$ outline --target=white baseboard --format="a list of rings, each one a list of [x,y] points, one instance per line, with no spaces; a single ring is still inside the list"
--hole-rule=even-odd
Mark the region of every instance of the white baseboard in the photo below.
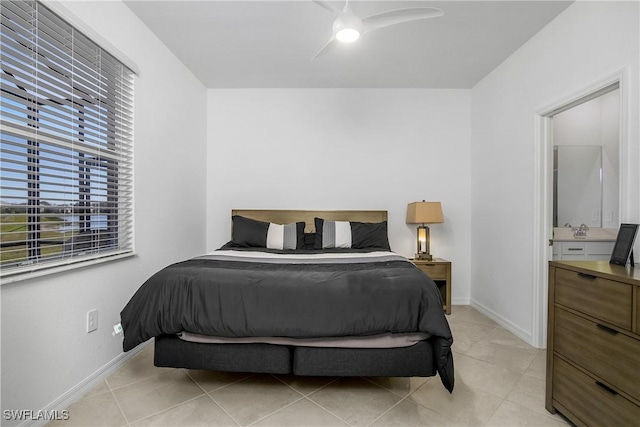
[[[491,310],[485,306],[476,301],[472,299],[470,305],[478,311],[484,315],[497,323],[501,326],[508,330],[515,335],[525,341],[532,346],[537,347],[533,342],[533,337],[531,331],[527,331],[516,325],[507,319]]]
[[[149,341],[126,353],[120,354],[76,385],[42,409],[42,413],[49,413],[60,412],[70,407],[75,402],[79,400],[101,381],[114,372],[128,360],[142,350],[153,341]],[[20,427],[42,427],[50,421],[48,420],[26,420],[18,425]]]

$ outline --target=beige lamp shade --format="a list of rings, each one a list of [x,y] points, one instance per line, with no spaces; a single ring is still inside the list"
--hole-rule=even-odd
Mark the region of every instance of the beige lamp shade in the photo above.
[[[415,202],[408,204],[407,210],[406,223],[409,224],[421,224],[444,223],[444,221],[441,204],[440,202],[429,202],[424,201],[420,202]]]

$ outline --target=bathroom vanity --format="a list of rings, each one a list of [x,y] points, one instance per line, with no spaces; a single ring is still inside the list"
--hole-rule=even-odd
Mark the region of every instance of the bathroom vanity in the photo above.
[[[572,261],[583,260],[609,260],[614,247],[617,235],[617,229],[609,228],[590,228],[583,233],[585,235],[577,235],[572,228],[564,227],[554,227],[553,246],[553,260],[568,260]]]

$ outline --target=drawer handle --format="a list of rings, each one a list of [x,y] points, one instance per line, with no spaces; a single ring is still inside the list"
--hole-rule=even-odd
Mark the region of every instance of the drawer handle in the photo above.
[[[618,393],[614,390],[606,385],[598,381],[596,381],[595,384],[613,395],[617,395]]]
[[[597,324],[596,326],[600,329],[610,334],[615,335],[619,332],[611,328],[601,324]]]
[[[567,250],[572,251],[581,251],[585,249],[583,248],[573,248],[569,247],[571,248],[567,248]]]
[[[593,280],[597,278],[597,276],[592,275],[585,273],[577,273],[578,275],[579,276],[586,279]]]

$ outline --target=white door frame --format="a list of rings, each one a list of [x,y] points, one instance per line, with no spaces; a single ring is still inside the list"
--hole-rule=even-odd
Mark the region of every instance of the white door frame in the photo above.
[[[548,264],[552,257],[552,249],[549,245],[553,230],[552,224],[553,144],[553,115],[579,104],[614,84],[618,83],[620,91],[620,126],[619,199],[620,203],[619,216],[621,222],[627,215],[628,185],[623,177],[627,176],[627,164],[624,160],[627,156],[629,140],[628,117],[630,90],[629,80],[630,70],[626,68],[602,79],[535,112],[534,117],[535,134],[534,159],[534,224],[533,272],[532,343],[537,347],[546,347],[547,314]]]

